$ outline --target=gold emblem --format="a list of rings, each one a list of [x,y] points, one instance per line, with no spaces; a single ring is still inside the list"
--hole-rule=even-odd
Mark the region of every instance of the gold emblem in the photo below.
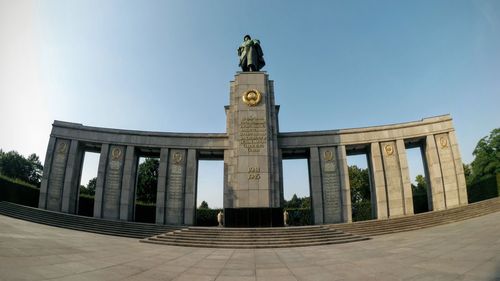
[[[112,160],[116,160],[119,159],[122,153],[121,149],[116,147],[114,148],[113,148],[111,153],[112,159]]]
[[[324,153],[324,157],[325,161],[328,161],[329,162],[333,160],[333,154],[331,150],[326,150]]]
[[[261,93],[257,90],[253,89],[254,90],[250,90],[244,93],[242,97],[243,102],[249,106],[255,106],[259,104],[262,98],[262,97]]]
[[[181,153],[179,152],[175,152],[173,155],[173,160],[175,164],[179,164],[181,163],[183,158]]]
[[[65,153],[67,150],[67,143],[65,142],[61,142],[58,147],[57,151],[59,152],[57,153]]]
[[[389,156],[392,155],[394,153],[394,149],[392,145],[388,144],[386,145],[385,145],[384,149],[388,156],[389,154]]]
[[[448,145],[448,141],[446,137],[440,137],[439,141],[442,148],[446,148]]]

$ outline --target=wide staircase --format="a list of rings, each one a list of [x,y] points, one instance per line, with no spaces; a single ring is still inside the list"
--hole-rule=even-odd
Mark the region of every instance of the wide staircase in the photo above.
[[[222,248],[278,248],[293,247],[310,246],[345,243],[366,240],[370,238],[351,234],[323,226],[303,226],[301,227],[254,228],[228,228],[206,227],[189,227],[141,240],[141,242],[168,245],[195,247]]]
[[[419,229],[460,221],[500,211],[500,198],[495,198],[443,211],[428,212],[411,216],[382,220],[375,220],[351,223],[295,227],[257,228],[195,227],[160,225],[99,219],[49,211],[15,204],[7,202],[0,202],[0,214],[37,223],[77,230],[110,235],[139,238],[141,242],[166,245],[200,247],[225,248],[270,248],[311,246],[352,242],[366,240],[372,236]]]
[[[382,220],[374,220],[350,223],[327,225],[332,229],[339,230],[354,234],[366,236],[374,236],[393,233],[420,229],[460,221],[500,211],[500,197],[486,200],[460,207],[441,211],[429,212],[418,214],[411,216]]]
[[[180,227],[174,226],[152,224],[121,221],[108,220],[56,212],[30,207],[3,201],[0,204],[0,214],[14,218],[47,225],[52,226],[76,230],[101,234],[134,238],[140,239],[180,229]]]

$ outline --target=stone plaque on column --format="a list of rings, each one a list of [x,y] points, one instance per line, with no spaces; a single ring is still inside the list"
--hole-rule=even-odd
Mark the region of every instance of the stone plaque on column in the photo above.
[[[108,156],[108,160],[104,184],[102,215],[102,218],[109,219],[120,219],[120,204],[121,190],[123,171],[125,151],[125,146],[116,146],[114,145],[110,147]]]
[[[224,208],[279,208],[282,199],[281,194],[279,150],[277,148],[277,135],[278,131],[277,118],[277,108],[274,103],[274,96],[272,84],[265,72],[244,72],[236,74],[235,81],[231,82],[230,105],[226,107],[227,121],[227,130],[229,138],[229,150],[226,154],[226,161],[224,192],[226,197]],[[231,217],[226,215],[226,220]]]
[[[67,160],[70,146],[70,140],[57,139],[53,156],[48,184],[47,206],[47,210],[57,211],[61,211],[62,197]]]
[[[167,185],[166,192],[166,216],[165,214],[166,223],[176,225],[183,224],[184,220],[184,198],[185,186],[186,164],[186,150],[172,149],[170,152],[168,167]]]
[[[460,205],[459,193],[457,181],[457,175],[455,167],[455,163],[453,154],[449,139],[447,132],[446,134],[440,134],[435,136],[441,169],[443,180],[443,184],[445,195],[446,204],[446,208],[451,208],[456,207]]]
[[[336,147],[330,147],[326,148],[320,148],[321,166],[322,179],[323,197],[324,223],[334,223],[342,221],[341,190],[341,186],[336,151]]]

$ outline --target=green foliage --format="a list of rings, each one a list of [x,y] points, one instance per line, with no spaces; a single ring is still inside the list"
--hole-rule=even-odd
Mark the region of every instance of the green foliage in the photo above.
[[[84,195],[93,196],[95,195],[96,184],[97,178],[95,177],[91,179],[90,179],[87,185],[87,186],[80,185],[80,195]]]
[[[472,203],[492,198],[500,196],[500,173],[495,176],[491,175],[475,182],[472,184],[467,186],[468,202]]]
[[[40,162],[39,157],[35,154],[29,155],[27,159],[15,151],[11,151],[6,153],[0,150],[0,174],[12,178],[21,180],[28,183],[36,186],[40,186],[41,179],[43,167]]]
[[[19,179],[11,179],[4,176],[0,176],[0,201],[7,201],[15,203],[34,207],[38,207],[39,195],[39,189],[34,186],[18,180]]]
[[[370,186],[369,175],[368,169],[362,169],[354,165],[348,167],[350,188],[351,188],[352,219],[354,221],[359,221],[372,219]]]
[[[471,164],[471,177],[470,184],[473,184],[491,176],[495,176],[500,173],[500,127],[492,130],[489,136],[481,139],[478,143],[473,153],[475,157],[474,161]]]
[[[199,207],[199,209],[210,209],[208,203],[206,201],[202,201]]]
[[[368,220],[372,219],[371,202],[369,201],[364,200],[362,201],[352,203],[352,220],[355,221],[361,221]]]
[[[146,158],[144,162],[139,165],[138,174],[137,195],[136,200],[145,203],[156,204],[156,197],[158,177],[159,164],[159,160],[154,158]]]
[[[363,169],[359,168],[355,165],[348,167],[349,176],[349,180],[351,191],[351,202],[353,203],[366,201],[370,201],[370,186],[368,169]]]
[[[286,200],[284,200],[284,208],[295,208],[310,209],[311,205],[311,200],[309,196],[299,198],[295,193],[292,197],[292,199],[288,201]]]
[[[296,226],[311,225],[312,223],[312,212],[310,208],[285,208],[285,209],[289,214],[289,216],[288,225],[292,226]]]
[[[196,225],[199,226],[218,226],[217,215],[221,209],[220,209],[199,208],[196,212]]]

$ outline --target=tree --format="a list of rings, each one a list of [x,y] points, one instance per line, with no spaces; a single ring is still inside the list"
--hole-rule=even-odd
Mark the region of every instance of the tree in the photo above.
[[[471,182],[471,177],[472,171],[471,166],[472,165],[463,163],[464,177],[465,175],[466,185],[469,186],[470,186]]]
[[[355,165],[348,167],[349,179],[351,190],[351,200],[353,203],[365,201],[370,201],[370,186],[368,169],[363,169],[359,168]]]
[[[43,167],[39,161],[39,157],[35,154],[31,154],[27,159],[15,151],[11,151],[6,153],[0,150],[0,174],[12,178],[18,179],[33,185],[39,186],[41,181],[41,176]]]
[[[146,158],[144,162],[139,165],[137,191],[137,201],[141,201],[145,203],[156,203],[156,197],[158,177],[159,163],[158,159],[152,158]]]
[[[28,172],[28,176],[29,182],[38,186],[41,182],[43,167],[37,155],[33,153],[33,154],[29,155],[27,159],[28,162],[30,166],[30,168]]]
[[[426,193],[427,191],[427,182],[424,176],[419,174],[419,175],[416,176],[415,180],[417,184],[417,185],[412,184],[411,186],[412,186],[413,193]]]
[[[475,158],[471,164],[471,182],[476,182],[480,180],[493,175],[494,176],[500,173],[500,128],[495,128],[497,129],[493,129],[488,137],[483,137],[478,143],[476,147],[473,152]]]
[[[295,209],[299,208],[304,209],[309,209],[311,205],[311,200],[309,196],[299,198],[296,194],[294,194],[291,199],[292,200],[286,201],[288,200],[284,200],[284,208],[288,208]]]
[[[96,183],[97,179],[95,176],[94,178],[90,179],[87,185],[87,186],[80,185],[80,194],[85,194],[91,196],[95,196]]]
[[[199,207],[199,209],[210,209],[208,203],[206,201],[202,201]]]

